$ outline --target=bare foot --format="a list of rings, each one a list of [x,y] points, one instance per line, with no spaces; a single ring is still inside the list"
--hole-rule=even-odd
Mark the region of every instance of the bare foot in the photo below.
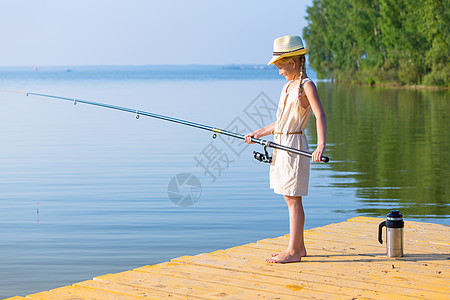
[[[277,257],[275,256],[286,254],[284,253],[288,251],[289,250],[284,250],[284,251],[277,253],[271,254],[271,257]],[[300,252],[301,257],[306,257],[307,255],[306,249],[305,249],[301,251]]]
[[[288,250],[283,250],[285,251],[282,251],[278,253],[271,254],[271,257],[275,257],[282,254],[286,252]]]
[[[299,253],[295,253],[289,252],[286,250],[276,256],[266,259],[266,262],[273,263],[285,263],[300,262],[302,258],[301,254]]]

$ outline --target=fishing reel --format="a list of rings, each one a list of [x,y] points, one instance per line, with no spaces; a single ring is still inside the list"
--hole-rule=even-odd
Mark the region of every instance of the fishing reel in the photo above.
[[[267,146],[264,147],[265,154],[254,151],[253,154],[254,158],[259,161],[262,162],[266,163],[270,163],[272,162],[272,158],[269,154],[267,150]]]

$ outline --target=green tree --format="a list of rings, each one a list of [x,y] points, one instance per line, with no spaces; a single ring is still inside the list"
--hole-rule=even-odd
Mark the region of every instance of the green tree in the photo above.
[[[450,68],[448,64],[450,36],[450,0],[343,0],[339,1],[325,0],[314,0],[313,5],[307,8],[307,17],[308,25],[305,29],[303,35],[309,48],[309,60],[312,68],[316,70],[319,78],[333,78],[339,80],[373,83],[387,82],[401,84],[449,85]]]

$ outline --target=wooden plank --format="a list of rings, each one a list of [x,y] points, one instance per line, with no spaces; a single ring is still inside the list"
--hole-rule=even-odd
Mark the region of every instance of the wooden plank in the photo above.
[[[436,233],[437,230],[441,234],[447,236],[450,234],[450,226],[438,224],[425,223],[421,223],[409,221],[405,221],[405,231],[409,231],[415,234],[422,232],[429,234],[430,233]],[[378,226],[384,219],[376,219],[375,218],[376,222],[372,222],[374,218],[371,218],[371,220],[367,222],[365,221],[357,222],[352,219],[348,220],[348,222],[337,223],[326,225],[325,226],[312,229],[313,230],[323,228],[343,228],[347,229],[352,230],[352,228],[363,228],[365,227],[378,228]],[[432,239],[439,239],[439,236],[437,236]]]
[[[320,289],[313,289],[306,285],[295,280],[287,280],[283,283],[275,283],[267,279],[261,280],[255,280],[255,275],[244,277],[239,277],[237,273],[232,271],[223,269],[203,268],[197,265],[196,266],[183,264],[179,264],[175,267],[168,265],[140,268],[139,271],[156,276],[162,274],[176,278],[184,278],[206,283],[225,284],[230,290],[234,290],[239,293],[244,290],[250,290],[271,293],[274,295],[284,296],[301,297],[306,299],[317,298],[322,298],[328,296],[339,296],[341,293],[328,290],[325,292]]]
[[[386,255],[386,251],[385,246],[381,247],[377,245],[364,245],[356,243],[326,240],[312,240],[310,239],[305,241],[306,249],[322,252],[327,251],[331,254],[337,253],[370,256],[380,256],[390,260],[394,260],[399,259],[407,261],[414,261],[438,265],[445,269],[450,267],[447,262],[449,260],[450,254],[444,251],[439,251],[437,250],[433,253],[415,251],[410,249],[404,251],[404,257],[400,258],[388,258]],[[287,241],[282,242],[268,241],[261,241],[257,243],[268,246],[266,247],[275,246],[279,248],[277,249],[283,250],[287,248]]]
[[[311,232],[325,230],[330,230],[337,231],[342,230],[349,234],[358,234],[367,235],[372,238],[377,239],[378,224],[352,223],[342,223],[338,224],[334,224],[333,226],[329,226],[329,225],[311,230]],[[410,235],[417,237],[415,238],[422,237],[425,241],[430,241],[429,237],[431,233],[435,235],[437,230],[427,230],[427,228],[411,227],[408,221],[406,221],[404,231],[406,237]],[[433,241],[441,241],[445,245],[450,245],[448,238],[450,237],[450,231],[438,231],[440,235],[433,237]],[[353,224],[358,224],[356,226]]]
[[[405,268],[404,265],[381,260],[377,262],[378,258],[370,259],[364,258],[364,261],[358,261],[363,257],[359,256],[320,256],[318,261],[314,255],[303,258],[301,269],[303,273],[324,271],[328,276],[336,273],[339,277],[344,275],[350,278],[354,277],[357,270],[358,274],[358,280],[371,281],[370,277],[360,278],[366,274],[370,276],[381,275],[384,277],[391,277],[388,284],[394,284],[397,278],[403,285],[405,277],[410,278],[411,282],[417,285],[417,283],[424,283],[432,285],[437,285],[448,286],[448,279],[440,275],[443,273],[436,273],[433,269],[424,276],[424,272],[417,274],[417,265],[415,264]],[[259,249],[255,247],[248,249],[249,247],[243,246],[233,248],[232,251],[240,251],[246,258],[250,255],[245,255],[248,253],[256,257],[260,257],[268,256],[269,252],[265,249]]]
[[[177,277],[167,274],[148,274],[144,272],[136,271],[127,271],[122,273],[106,275],[97,278],[100,279],[112,282],[117,282],[139,287],[150,288],[165,292],[168,292],[188,298],[190,297],[207,299],[218,298],[251,298],[272,299],[278,296],[278,294],[259,290],[260,289],[248,289],[244,288],[236,289],[233,287],[226,284],[213,282],[195,280],[191,278]],[[284,298],[291,299],[297,298],[288,295],[284,295]]]
[[[390,258],[386,257],[386,250],[384,245],[368,244],[364,245],[360,243],[347,241],[337,241],[322,239],[306,239],[305,244],[307,249],[314,249],[314,251],[329,251],[331,254],[336,253],[360,255],[373,256],[382,256],[387,259],[394,260],[397,258]],[[420,261],[427,263],[438,265],[442,265],[443,268],[449,268],[448,262],[450,255],[448,252],[440,250],[431,253],[427,252],[419,252],[418,250],[414,250],[407,248],[409,249],[404,250],[404,257],[398,259],[414,261]],[[278,246],[281,251],[282,248],[286,249],[288,241],[258,241],[259,244]]]
[[[141,297],[145,297],[147,299],[183,299],[185,298],[169,293],[164,293],[156,290],[139,287],[130,286],[122,283],[110,282],[102,280],[95,279],[74,284],[74,286],[86,287],[105,291],[123,294]]]
[[[330,228],[326,228],[316,229],[309,232],[304,237],[314,237],[320,235],[329,235],[335,240],[344,239],[344,237],[347,242],[347,238],[356,241],[360,240],[361,243],[372,242],[377,244],[378,240],[377,232],[378,228],[373,227],[369,228],[364,228],[364,232],[351,232],[350,229]],[[442,242],[445,240],[439,240],[435,239],[432,241],[430,241],[429,234],[420,236],[420,235],[405,231],[404,235],[404,239],[405,243],[411,242],[409,243],[415,247],[418,251],[426,251],[430,252],[434,249],[440,249],[444,251],[450,250],[450,243]],[[447,241],[449,239],[444,239]],[[428,248],[431,246],[433,248]],[[450,235],[447,237],[450,238]]]
[[[308,254],[301,263],[289,264],[270,264],[264,261],[270,254],[285,250],[289,241],[289,235],[266,239],[233,248],[196,255],[179,257],[168,262],[114,274],[107,274],[69,286],[30,295],[26,297],[14,297],[9,300],[30,299],[143,299],[297,299],[301,298],[338,299],[362,298],[367,299],[391,298],[393,294],[398,299],[450,299],[450,227],[444,225],[405,221],[404,258],[387,258],[385,245],[379,245],[377,238],[378,224],[384,219],[365,217],[356,217],[345,222],[333,224],[305,231],[305,242]]]
[[[319,230],[309,231],[305,235],[305,242],[314,241],[320,241],[322,245],[330,244],[334,246],[344,243],[347,244],[351,244],[355,246],[361,246],[370,247],[374,250],[384,252],[386,251],[385,244],[379,244],[377,239],[376,239],[371,235],[360,233],[362,234],[351,234],[336,230],[324,229]],[[405,239],[404,242],[404,253],[414,253],[421,254],[421,253],[449,254],[450,247],[442,244],[416,241],[413,236]],[[288,240],[288,236],[276,238],[261,240],[260,243],[268,243],[285,244]]]
[[[265,262],[248,264],[247,261],[254,261],[251,253],[227,255],[221,251],[217,251],[207,255],[201,255],[193,257],[184,257],[180,260],[176,259],[175,261],[182,261],[187,263],[216,266],[222,266],[228,268],[237,268],[244,271],[250,269],[255,273],[266,271],[269,266],[278,270],[287,277],[293,276],[301,271],[303,264],[263,264]],[[357,291],[364,290],[362,291],[370,290],[376,292],[384,292],[388,290],[384,282],[380,283],[373,281],[370,282],[356,281],[354,276],[350,279],[344,276],[335,276],[331,275],[327,272],[319,272],[314,280],[319,280],[326,290],[329,284],[351,288]],[[436,291],[430,291],[419,288],[410,288],[396,287],[391,289],[394,294],[403,296],[418,297],[416,296],[432,299],[438,298],[444,296],[447,291],[437,288]],[[315,274],[313,272],[302,277],[305,281]],[[337,266],[328,265],[330,271]]]
[[[397,264],[398,260],[386,259],[386,256],[370,256],[368,257],[364,255],[340,253],[333,254],[320,249],[312,249],[309,256],[303,259],[302,264],[302,270],[306,271],[310,268],[317,270],[321,268],[329,269],[328,264],[333,263],[350,264],[356,269],[362,269],[372,276],[380,275],[393,277],[397,276],[400,271],[413,282],[426,282],[448,286],[448,278],[444,277],[442,272],[442,268],[421,263],[410,262],[406,261],[406,263],[401,265]],[[286,249],[282,247],[273,248],[267,245],[263,245],[259,243],[254,243],[232,248],[235,250],[243,249],[244,252],[249,252],[255,255],[259,255],[259,259],[267,257],[272,253]],[[312,264],[313,262],[322,264]]]
[[[445,232],[446,231],[450,232],[450,226],[447,225],[431,223],[423,222],[412,221],[406,220],[407,226],[413,228],[425,228],[428,230],[436,230],[441,232]],[[378,224],[386,219],[381,218],[367,217],[358,216],[360,217],[355,217],[347,220],[347,222],[352,223],[367,223]],[[344,223],[346,222],[341,222]]]
[[[85,300],[104,299],[127,300],[146,299],[145,297],[141,297],[129,295],[126,295],[114,292],[111,292],[79,286],[67,286],[48,291],[34,294],[26,296],[27,298],[43,300],[76,300],[81,299]]]
[[[377,240],[378,224],[364,223],[356,223],[359,225],[354,226],[355,223],[346,222],[346,223],[333,224],[333,226],[328,225],[323,227],[311,230],[311,232],[320,232],[324,231],[333,232],[338,232],[342,234],[351,234],[370,239]],[[433,241],[430,241],[430,234],[436,235],[436,231],[425,230],[425,227],[413,227],[409,226],[410,222],[406,220],[405,224],[404,233],[405,238],[408,239],[408,237],[413,237],[413,240],[417,240],[423,243],[429,243],[446,246],[450,249],[450,231],[440,231],[438,235],[433,236]]]
[[[327,284],[324,285],[313,281],[309,278],[305,281],[304,274],[298,273],[291,274],[287,277],[282,277],[275,274],[270,275],[253,272],[247,272],[244,270],[234,270],[229,268],[225,269],[202,265],[173,263],[163,266],[148,266],[140,268],[138,270],[151,273],[165,273],[174,276],[189,276],[198,280],[204,280],[209,278],[213,278],[218,281],[225,282],[238,287],[251,287],[257,285],[259,289],[281,294],[286,294],[294,296],[321,298],[325,296],[323,292],[325,290],[329,297],[347,296],[350,298],[353,296],[371,298],[388,297],[389,294],[382,292],[375,292],[368,290],[355,292],[355,289],[346,287]],[[400,296],[400,299],[417,299],[414,297],[406,297]],[[286,289],[286,287],[298,287],[296,288]],[[300,290],[305,293],[299,293]]]

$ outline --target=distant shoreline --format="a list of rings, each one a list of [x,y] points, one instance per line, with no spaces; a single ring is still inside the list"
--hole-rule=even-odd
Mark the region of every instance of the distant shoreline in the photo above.
[[[208,67],[231,68],[231,69],[235,68],[237,69],[242,68],[246,69],[247,68],[270,69],[276,69],[275,65],[268,65],[263,63],[261,64],[154,64],[132,65],[134,64],[126,65],[116,64],[80,65],[16,65],[0,65],[0,69],[27,69],[32,70],[36,69],[61,68],[63,69],[68,68],[161,68],[159,67],[168,68],[182,68],[203,67],[207,68]]]
[[[397,89],[401,89],[420,90],[449,90],[449,86],[437,86],[415,85],[403,85],[388,83],[375,83],[371,84],[367,83],[355,83],[350,81],[340,80],[334,80],[330,79],[331,82],[347,83],[348,84],[361,86],[372,87],[381,87]]]

